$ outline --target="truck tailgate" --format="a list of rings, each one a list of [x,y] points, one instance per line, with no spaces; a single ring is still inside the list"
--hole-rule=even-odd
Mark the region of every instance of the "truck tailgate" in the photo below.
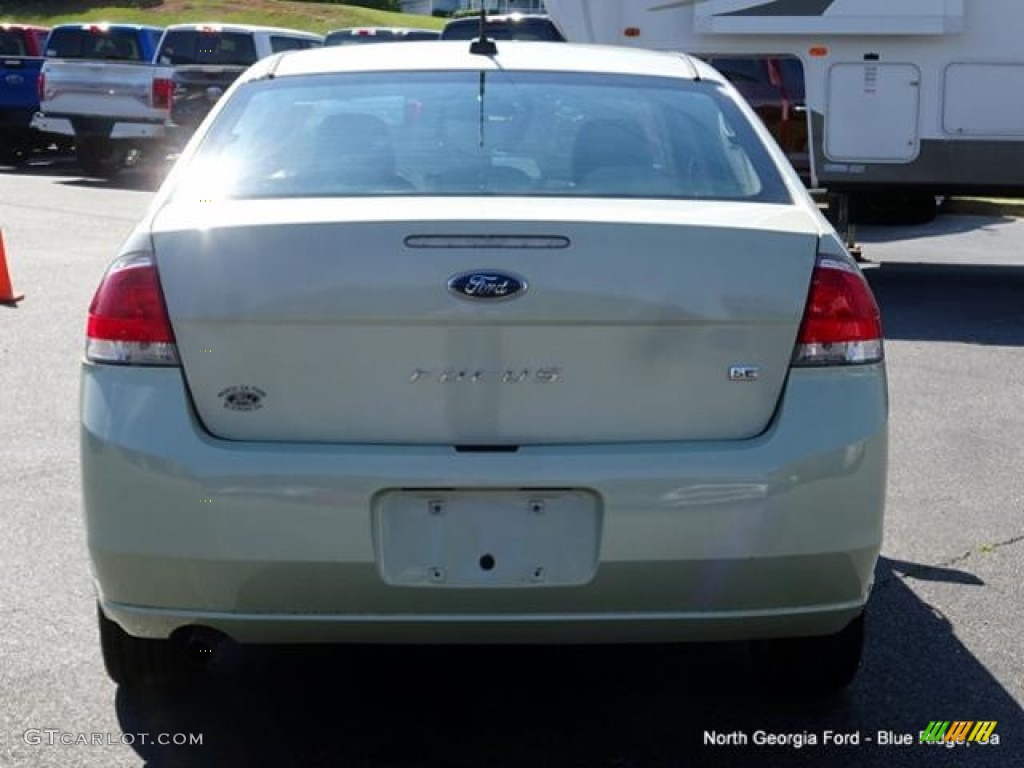
[[[160,121],[167,118],[168,110],[154,108],[152,104],[152,88],[154,79],[162,68],[149,64],[103,61],[72,61],[50,60],[44,65],[45,85],[41,110],[48,115],[82,116],[149,121]]]

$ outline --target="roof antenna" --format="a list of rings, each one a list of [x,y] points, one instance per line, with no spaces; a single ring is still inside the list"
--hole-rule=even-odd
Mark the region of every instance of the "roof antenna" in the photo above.
[[[487,37],[486,28],[487,24],[486,11],[486,0],[481,0],[481,6],[479,32],[479,37],[472,42],[470,48],[470,53],[477,55],[492,56],[497,55],[498,51],[495,42]]]

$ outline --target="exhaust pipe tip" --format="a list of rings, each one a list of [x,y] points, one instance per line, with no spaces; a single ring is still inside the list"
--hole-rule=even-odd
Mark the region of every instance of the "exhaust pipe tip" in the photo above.
[[[207,670],[224,657],[228,649],[233,643],[229,636],[218,630],[202,626],[194,626],[180,630],[179,643],[183,660],[187,667],[198,670]]]

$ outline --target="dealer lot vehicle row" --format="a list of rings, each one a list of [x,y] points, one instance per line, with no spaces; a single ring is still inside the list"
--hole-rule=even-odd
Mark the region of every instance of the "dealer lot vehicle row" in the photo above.
[[[0,23],[0,78],[6,86],[0,90],[0,134],[7,159],[25,159],[35,151],[74,145],[79,166],[91,176],[110,177],[145,155],[160,155],[182,146],[211,107],[243,70],[262,58],[280,52],[315,47],[435,39],[442,34],[437,30],[406,28],[347,28],[321,35],[297,29],[205,22],[174,25],[166,29],[156,26],[107,22],[62,24],[52,28]],[[517,36],[534,37],[532,25],[552,22],[533,16],[496,17],[488,28],[506,38],[515,26]]]
[[[121,169],[134,154],[166,154],[167,150],[184,142],[227,87],[253,62],[277,52],[323,45],[321,36],[296,30],[235,25],[183,24],[164,29],[134,25],[61,25],[52,30],[47,40],[46,59],[39,76],[39,112],[32,125],[44,133],[73,137],[79,164],[88,174],[109,176]]]

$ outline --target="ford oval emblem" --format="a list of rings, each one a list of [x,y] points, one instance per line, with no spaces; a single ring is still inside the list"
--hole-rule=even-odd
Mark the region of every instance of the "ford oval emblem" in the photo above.
[[[448,282],[449,291],[462,298],[477,300],[501,300],[513,298],[525,292],[528,286],[525,280],[519,277],[503,271],[489,271],[482,270],[462,273],[452,277]]]

